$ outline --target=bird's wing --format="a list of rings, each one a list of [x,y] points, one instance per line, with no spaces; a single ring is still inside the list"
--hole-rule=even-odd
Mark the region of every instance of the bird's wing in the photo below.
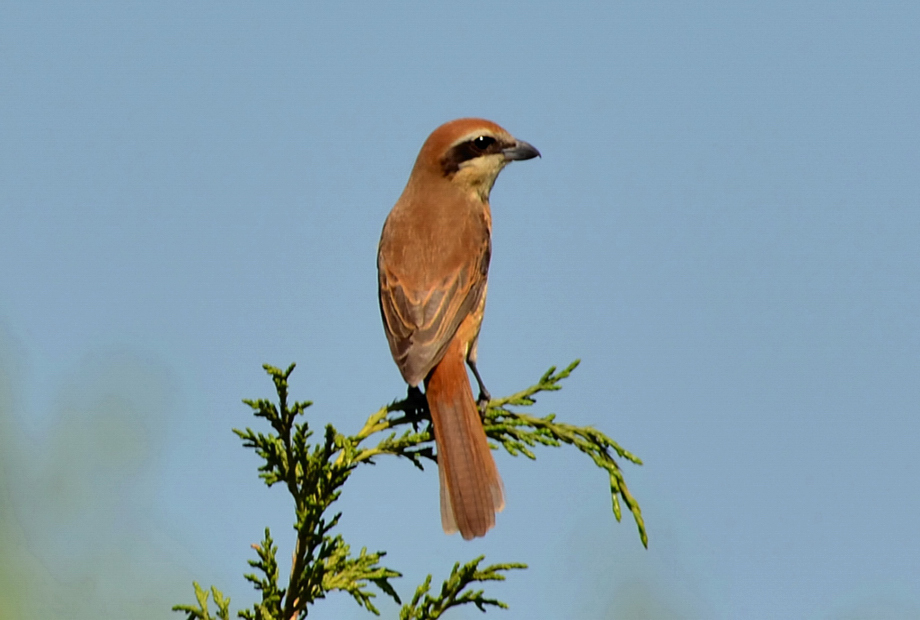
[[[405,380],[411,385],[418,385],[439,361],[462,320],[477,308],[485,289],[490,249],[488,239],[472,262],[460,264],[439,282],[419,286],[404,274],[401,278],[384,260],[378,260],[379,301],[392,354]]]

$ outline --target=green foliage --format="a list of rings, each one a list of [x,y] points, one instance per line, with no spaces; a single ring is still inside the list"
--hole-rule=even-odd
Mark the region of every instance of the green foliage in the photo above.
[[[507,609],[507,604],[495,599],[485,598],[482,590],[468,590],[467,588],[471,583],[490,581],[504,581],[505,577],[500,571],[526,568],[526,564],[514,563],[492,565],[480,570],[478,565],[485,557],[480,556],[462,567],[456,562],[448,579],[443,583],[440,594],[434,598],[429,595],[432,576],[428,575],[424,583],[418,587],[411,602],[403,606],[400,612],[400,620],[423,620],[439,618],[448,608],[471,603],[484,613],[487,605]]]
[[[211,620],[214,618],[221,620],[229,620],[229,605],[230,601],[229,596],[225,598],[217,588],[212,586],[210,594],[213,595],[214,601],[218,608],[216,617],[209,614],[208,603],[209,591],[202,589],[197,582],[193,582],[198,608],[185,605],[177,605],[173,607],[173,611],[179,611],[186,612],[188,620]]]
[[[616,519],[620,522],[622,515],[620,504],[621,499],[633,515],[643,544],[647,549],[648,539],[640,507],[629,491],[619,466],[611,453],[638,465],[642,464],[641,460],[604,434],[591,427],[579,427],[555,421],[555,413],[539,418],[511,411],[508,406],[530,406],[536,403],[534,395],[540,392],[555,391],[561,389],[560,381],[568,377],[581,361],[576,360],[558,374],[555,367],[551,367],[535,385],[508,397],[491,401],[486,417],[485,428],[488,436],[498,442],[513,456],[522,454],[533,460],[537,457],[530,449],[538,444],[557,447],[564,443],[572,445],[591,458],[598,467],[606,471],[609,477],[613,511]]]
[[[405,458],[422,470],[426,461],[435,462],[433,435],[423,396],[416,393],[382,408],[370,417],[356,436],[341,435],[332,425],[326,425],[321,441],[310,444],[313,434],[304,416],[312,402],[288,402],[288,380],[294,368],[293,364],[286,370],[263,366],[274,382],[278,400],[277,404],[267,400],[243,401],[252,408],[255,416],[266,420],[273,430],[268,433],[234,429],[245,447],[253,449],[263,460],[259,475],[269,487],[282,483],[294,500],[296,538],[288,583],[283,588],[277,558],[277,548],[267,527],[262,542],[252,545],[258,559],[248,561],[255,572],[244,576],[262,596],[251,608],[236,613],[245,620],[295,620],[307,617],[311,605],[333,591],[345,592],[370,613],[380,615],[373,602],[378,591],[402,604],[390,580],[401,576],[399,572],[381,565],[385,552],[369,552],[364,548],[355,556],[340,534],[332,534],[342,514],[329,511],[341,495],[341,488],[358,465],[369,464],[382,454]],[[560,384],[578,364],[578,360],[559,372],[553,367],[533,386],[505,398],[492,400],[484,417],[486,435],[514,456],[522,454],[534,460],[532,448],[539,444],[548,446],[573,445],[608,474],[614,514],[621,520],[621,500],[633,514],[643,544],[647,547],[647,535],[639,506],[630,493],[614,455],[640,465],[641,461],[598,430],[556,422],[553,414],[540,418],[516,412],[511,408],[533,406],[538,393],[560,390]],[[496,564],[480,569],[481,556],[462,566],[456,563],[437,596],[431,596],[431,575],[401,609],[400,620],[434,620],[449,608],[472,603],[483,612],[488,607],[507,607],[499,600],[484,597],[483,591],[470,589],[473,584],[489,581],[503,581],[508,570],[526,568],[521,564]],[[176,605],[173,610],[185,613],[188,620],[228,620],[230,600],[214,587],[206,591],[194,583],[197,606]],[[216,616],[208,610],[209,595],[217,607]]]

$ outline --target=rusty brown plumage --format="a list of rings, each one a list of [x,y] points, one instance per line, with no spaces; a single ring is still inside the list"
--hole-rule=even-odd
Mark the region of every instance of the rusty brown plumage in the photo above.
[[[468,363],[476,375],[476,345],[484,312],[491,247],[490,191],[499,172],[509,161],[539,156],[537,150],[525,142],[515,139],[497,124],[481,119],[460,119],[444,124],[432,133],[422,147],[404,191],[390,213],[383,228],[378,253],[378,293],[383,322],[393,358],[410,387],[424,383],[438,448],[442,525],[447,534],[460,530],[464,540],[483,535],[495,524],[495,513],[504,507],[502,483],[494,463],[463,363]],[[480,400],[488,397],[480,380]]]

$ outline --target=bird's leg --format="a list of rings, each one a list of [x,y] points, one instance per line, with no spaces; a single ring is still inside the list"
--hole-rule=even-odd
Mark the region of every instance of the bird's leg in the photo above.
[[[477,368],[475,360],[469,358],[467,362],[477,381],[480,392],[477,400],[480,416],[483,420],[489,404],[491,400],[491,395],[485,386]]]

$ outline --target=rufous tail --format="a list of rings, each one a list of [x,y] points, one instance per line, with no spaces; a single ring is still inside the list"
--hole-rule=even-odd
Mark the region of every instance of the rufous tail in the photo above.
[[[504,508],[503,486],[490,450],[469,382],[464,363],[465,356],[459,338],[455,337],[442,358],[426,380],[426,394],[433,423],[438,457],[442,527],[448,535],[459,530],[465,540],[483,536],[495,525],[495,514]]]

